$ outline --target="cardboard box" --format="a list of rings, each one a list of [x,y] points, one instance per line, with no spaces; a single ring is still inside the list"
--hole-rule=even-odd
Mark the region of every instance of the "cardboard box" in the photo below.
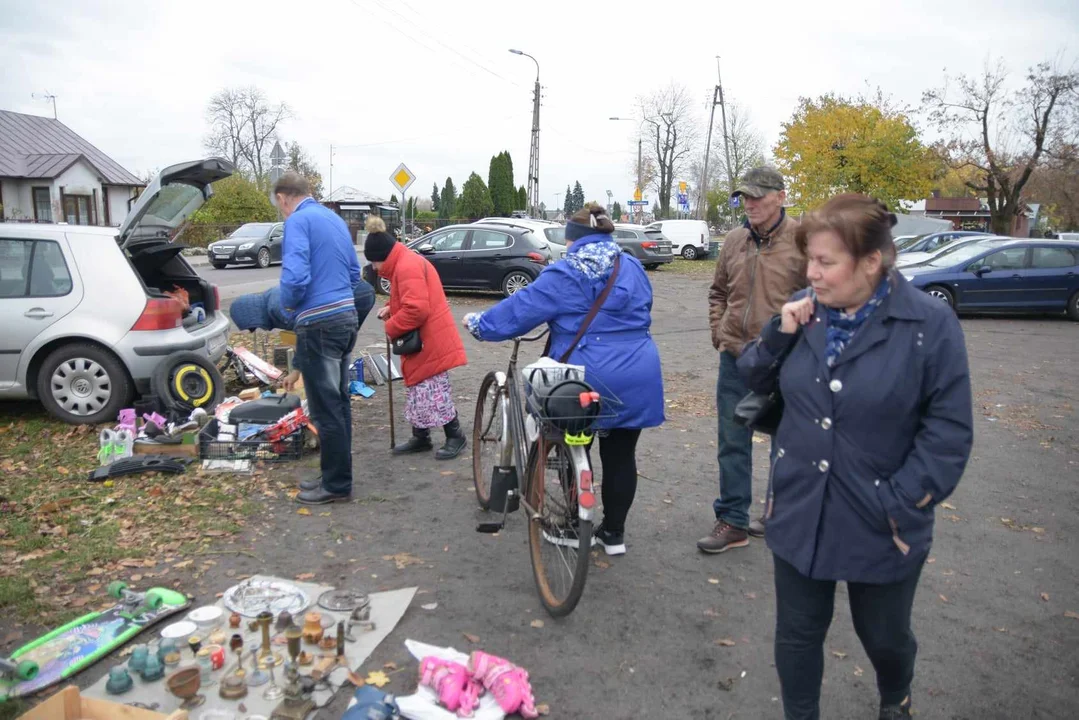
[[[157,712],[128,706],[120,703],[86,697],[82,697],[77,686],[69,686],[22,715],[20,720],[189,720],[188,711],[177,710],[167,715]]]

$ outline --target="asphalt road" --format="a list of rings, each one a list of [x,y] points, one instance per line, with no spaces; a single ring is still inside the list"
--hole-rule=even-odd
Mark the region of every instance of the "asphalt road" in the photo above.
[[[415,664],[402,646],[406,638],[506,656],[529,670],[538,701],[549,704],[553,718],[782,718],[772,652],[774,616],[771,558],[763,540],[721,556],[703,556],[693,545],[712,525],[711,503],[717,491],[714,397],[717,360],[706,329],[706,276],[688,277],[662,271],[651,275],[655,287],[654,330],[663,361],[668,417],[665,426],[643,433],[639,455],[641,481],[627,527],[628,555],[618,558],[594,557],[583,600],[571,617],[558,621],[545,616],[533,586],[523,519],[519,512],[499,535],[479,535],[469,456],[438,464],[429,456],[390,458],[386,389],[369,400],[354,400],[355,501],[300,516],[284,495],[268,500],[234,547],[255,551],[269,563],[225,554],[192,591],[210,598],[230,587],[236,574],[260,572],[289,577],[312,572],[319,581],[371,591],[417,585],[421,591],[397,628],[373,654],[363,671],[396,663],[389,691],[408,695],[416,686]],[[1079,435],[1075,431],[1079,401],[1079,324],[1058,318],[963,318],[976,396],[976,445],[967,473],[947,506],[938,507],[935,546],[921,583],[914,612],[920,650],[914,689],[915,708],[924,718],[1074,718],[1079,704],[1079,616],[1079,500]],[[825,718],[876,718],[874,673],[854,634],[841,589],[827,646],[822,709]],[[485,371],[505,367],[509,344],[484,345],[465,337],[470,364],[451,373],[462,421],[471,432],[474,397]],[[279,271],[199,269],[229,294],[253,290]],[[286,483],[315,473],[317,460],[312,457],[278,472]],[[489,297],[453,295],[455,316],[490,305]],[[767,441],[755,445],[755,494],[763,495]],[[380,325],[372,318],[361,331],[359,346],[381,346]],[[349,695],[343,691],[318,718],[339,719]],[[102,666],[80,676],[81,685],[108,670]],[[397,438],[408,432],[399,416]],[[397,389],[398,412],[405,395]]]
[[[217,286],[223,303],[243,294],[263,291],[279,283],[281,269],[279,265],[272,265],[268,268],[263,269],[250,265],[234,265],[221,269],[215,269],[205,260],[204,256],[194,256],[186,258],[200,276]]]

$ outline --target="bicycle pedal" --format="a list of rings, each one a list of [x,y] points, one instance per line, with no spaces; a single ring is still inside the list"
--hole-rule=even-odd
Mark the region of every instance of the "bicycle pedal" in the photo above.
[[[476,531],[481,533],[490,534],[498,533],[504,528],[504,524],[499,522],[482,522],[477,524]]]

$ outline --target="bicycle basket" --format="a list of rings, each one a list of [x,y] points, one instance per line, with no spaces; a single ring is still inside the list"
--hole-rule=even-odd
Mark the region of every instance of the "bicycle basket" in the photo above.
[[[584,367],[566,365],[559,363],[548,363],[540,367],[530,366],[523,371],[525,385],[527,410],[540,421],[571,435],[586,433],[601,419],[614,417],[621,403],[601,382],[584,379]]]

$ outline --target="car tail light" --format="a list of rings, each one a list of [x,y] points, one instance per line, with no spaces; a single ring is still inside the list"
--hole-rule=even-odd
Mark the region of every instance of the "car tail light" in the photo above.
[[[217,285],[212,285],[212,290],[214,302],[214,306],[212,309],[215,311],[221,308],[220,298],[220,294],[219,289]]]
[[[149,331],[174,329],[182,326],[182,307],[179,301],[172,298],[148,298],[144,310],[130,330],[135,331]]]
[[[654,249],[657,247],[657,243],[651,241],[641,242],[641,247],[647,249]]]
[[[545,265],[548,263],[548,259],[543,254],[535,252],[527,252],[527,258],[531,261],[538,264]]]

